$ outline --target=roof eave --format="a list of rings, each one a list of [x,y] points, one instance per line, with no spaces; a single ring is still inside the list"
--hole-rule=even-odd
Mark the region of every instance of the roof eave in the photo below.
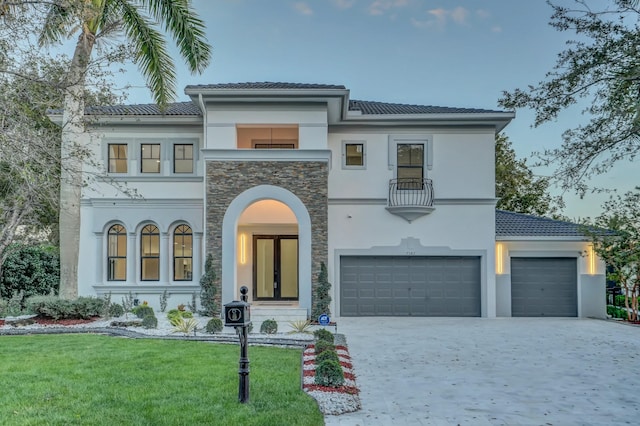
[[[422,114],[377,114],[349,116],[345,117],[339,124],[346,125],[351,125],[364,124],[368,125],[377,124],[381,125],[396,124],[417,124],[438,126],[453,125],[480,126],[492,126],[499,132],[506,127],[515,116],[515,112],[501,112],[499,113],[444,113]]]
[[[170,124],[189,125],[202,125],[202,117],[199,115],[174,115],[117,115],[86,115],[85,120],[89,125],[93,124],[97,124],[101,125],[106,124],[139,125],[156,125],[161,124],[166,125]],[[48,114],[49,118],[56,124],[61,126],[63,121],[63,114]]]
[[[555,241],[578,242],[587,242],[591,240],[584,236],[519,236],[497,236],[495,237],[496,241],[514,242],[521,241],[525,242],[536,241]]]

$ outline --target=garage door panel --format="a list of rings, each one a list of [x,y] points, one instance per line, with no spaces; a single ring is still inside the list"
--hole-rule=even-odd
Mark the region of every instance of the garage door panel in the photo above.
[[[536,316],[577,317],[577,260],[573,258],[513,258],[511,260],[511,283],[512,305],[512,316],[529,317]]]
[[[348,316],[480,316],[480,257],[429,257],[415,256],[411,257],[397,256],[347,256],[341,258],[341,315]],[[355,288],[359,297],[352,297]]]

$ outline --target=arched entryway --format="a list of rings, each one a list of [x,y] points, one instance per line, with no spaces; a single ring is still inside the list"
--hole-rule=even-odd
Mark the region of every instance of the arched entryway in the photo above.
[[[239,297],[239,288],[243,285],[248,286],[254,306],[268,306],[270,302],[284,303],[288,306],[296,306],[310,312],[311,304],[312,267],[311,262],[311,219],[305,206],[296,195],[285,189],[270,185],[260,185],[244,191],[233,200],[227,209],[223,218],[222,247],[222,302],[226,303]],[[269,276],[275,277],[272,282]]]

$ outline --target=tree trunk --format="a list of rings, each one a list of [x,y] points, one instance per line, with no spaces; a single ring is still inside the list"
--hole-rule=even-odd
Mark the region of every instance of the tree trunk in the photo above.
[[[84,152],[81,148],[84,142],[84,104],[85,76],[95,38],[89,34],[83,33],[79,37],[70,66],[67,83],[68,85],[64,103],[61,146],[61,166],[59,230],[60,252],[60,297],[66,299],[75,299],[78,295],[78,268],[80,236],[80,209],[82,182],[82,169]]]

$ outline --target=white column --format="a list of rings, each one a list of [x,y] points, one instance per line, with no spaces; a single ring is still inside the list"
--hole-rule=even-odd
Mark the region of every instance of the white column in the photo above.
[[[170,266],[169,266],[172,262],[172,258],[171,258],[173,254],[170,245],[170,233],[162,232],[160,236],[160,255],[159,259],[160,265],[160,283],[169,283],[170,279]]]
[[[106,257],[104,251],[104,233],[100,232],[101,233],[95,233],[95,249],[96,257],[95,276],[95,280],[96,284],[103,284],[107,278],[104,274],[104,266],[106,261]]]
[[[137,241],[135,232],[129,232],[128,237],[129,235],[127,246],[127,273],[126,282],[130,284],[134,284],[138,282],[138,278],[136,275],[136,266],[139,261],[138,251],[136,249],[136,241]]]
[[[193,266],[192,264],[193,272],[193,285],[199,284],[199,280],[203,273],[203,263],[202,244],[203,232],[193,232],[193,243],[192,252]]]

